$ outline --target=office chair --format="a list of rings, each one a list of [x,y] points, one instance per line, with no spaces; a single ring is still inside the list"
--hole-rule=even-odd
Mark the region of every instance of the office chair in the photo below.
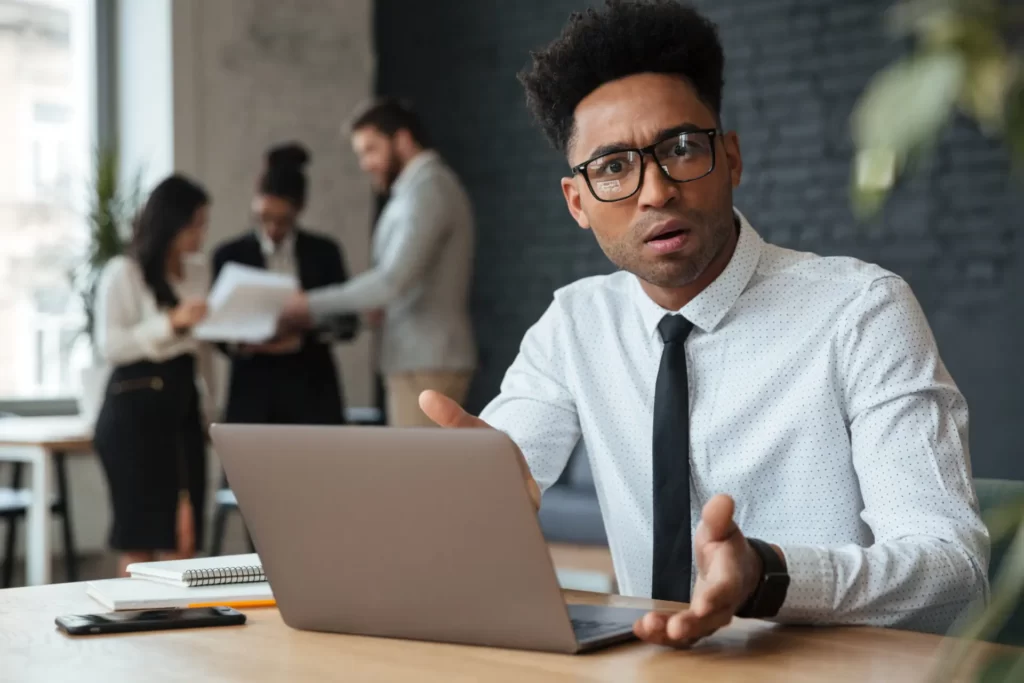
[[[979,501],[979,506],[983,516],[992,510],[1013,502],[1024,501],[1024,482],[1008,480],[976,478],[974,482]],[[1024,602],[1019,602],[1001,630],[992,640],[999,643],[1024,647]],[[993,542],[989,570],[990,583],[994,582],[1009,545],[1009,538],[999,542]]]

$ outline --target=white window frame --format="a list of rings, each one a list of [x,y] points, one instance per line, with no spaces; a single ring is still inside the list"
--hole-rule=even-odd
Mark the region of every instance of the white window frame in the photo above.
[[[85,10],[94,16],[92,29],[87,37],[94,58],[88,68],[91,78],[82,99],[87,102],[89,127],[93,133],[93,139],[102,146],[114,141],[116,128],[116,42],[115,37],[117,0],[92,0]],[[11,413],[23,416],[40,416],[73,415],[78,413],[77,399],[73,397],[31,398],[7,398],[0,396],[0,413]]]

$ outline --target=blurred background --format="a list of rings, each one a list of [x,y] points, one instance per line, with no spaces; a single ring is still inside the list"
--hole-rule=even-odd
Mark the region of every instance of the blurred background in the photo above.
[[[767,240],[796,249],[860,257],[894,271],[909,281],[928,315],[948,367],[970,402],[972,457],[977,475],[1024,479],[1024,464],[1016,431],[1024,403],[1019,388],[1024,377],[1024,318],[1020,295],[1024,290],[1020,227],[1024,190],[1010,171],[1009,155],[1001,140],[985,138],[971,122],[957,119],[944,132],[929,166],[906,178],[880,214],[863,222],[851,210],[851,112],[872,77],[908,48],[887,35],[885,13],[893,4],[888,0],[709,0],[693,3],[718,24],[727,60],[723,112],[725,126],[739,131],[745,174],[735,202]],[[592,3],[575,0],[525,0],[519,3],[379,0],[376,7],[377,90],[407,96],[417,102],[443,153],[460,173],[472,193],[480,223],[474,317],[483,359],[469,405],[475,410],[493,396],[525,330],[549,304],[552,290],[585,275],[608,272],[611,267],[589,234],[574,228],[556,185],[566,166],[530,123],[514,73],[525,64],[529,50],[555,37],[570,12]]]
[[[555,38],[570,12],[595,4],[584,0],[431,0],[0,0],[0,352],[0,410],[23,415],[73,413],[92,359],[81,296],[71,275],[90,248],[89,212],[96,192],[97,150],[116,148],[122,185],[136,181],[143,191],[175,169],[202,181],[214,197],[208,246],[246,230],[254,179],[267,146],[296,139],[312,150],[310,201],[304,223],[341,241],[354,274],[368,268],[372,223],[379,208],[340,128],[355,106],[374,93],[408,98],[420,113],[437,148],[463,179],[475,206],[478,230],[472,313],[481,359],[466,408],[475,413],[494,395],[523,335],[550,302],[553,290],[583,276],[611,271],[591,235],[576,228],[565,209],[558,183],[567,167],[529,120],[515,73],[527,64],[529,51]],[[851,167],[855,153],[849,118],[871,78],[912,47],[885,30],[889,0],[700,0],[694,4],[718,23],[726,54],[725,125],[739,132],[746,171],[735,202],[766,239],[795,249],[854,256],[878,263],[909,280],[929,317],[945,361],[970,403],[972,459],[976,476],[1024,479],[1017,427],[1024,412],[1024,267],[1020,226],[1024,197],[1004,142],[961,116],[943,126],[926,162],[899,182],[880,211],[863,219],[851,209]],[[75,458],[71,469],[81,549],[102,548],[107,523],[104,487],[95,462]],[[350,406],[378,404],[370,335],[338,350]]]

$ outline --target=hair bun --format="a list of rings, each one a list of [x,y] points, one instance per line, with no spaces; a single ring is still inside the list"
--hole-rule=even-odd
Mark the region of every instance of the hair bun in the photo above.
[[[301,171],[310,159],[310,154],[304,146],[298,143],[288,143],[271,148],[267,154],[266,159],[268,168],[286,168]]]

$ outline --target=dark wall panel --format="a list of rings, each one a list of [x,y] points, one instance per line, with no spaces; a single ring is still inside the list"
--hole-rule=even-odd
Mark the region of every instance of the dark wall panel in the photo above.
[[[946,362],[971,404],[973,459],[976,475],[1024,478],[1024,452],[1016,428],[1024,412],[1024,303],[1024,269],[1020,257],[1024,184],[1012,177],[1004,149],[961,121],[946,135],[926,170],[903,184],[881,218],[865,225],[852,218],[848,198],[850,155],[848,117],[855,99],[871,75],[896,55],[896,48],[883,32],[883,15],[889,0],[706,0],[698,3],[719,25],[727,60],[724,115],[727,126],[739,131],[745,162],[744,180],[735,200],[764,238],[785,246],[827,254],[853,255],[890,268],[910,281],[927,312]],[[463,178],[475,203],[480,231],[472,309],[483,361],[467,407],[477,411],[494,395],[526,329],[548,305],[553,289],[585,276],[612,270],[589,234],[577,228],[566,212],[558,184],[566,166],[529,120],[515,73],[528,62],[528,51],[555,38],[569,13],[593,3],[561,0],[437,0],[415,3],[404,0],[377,0],[376,37],[379,55],[378,92],[409,97],[422,113],[439,149]]]

